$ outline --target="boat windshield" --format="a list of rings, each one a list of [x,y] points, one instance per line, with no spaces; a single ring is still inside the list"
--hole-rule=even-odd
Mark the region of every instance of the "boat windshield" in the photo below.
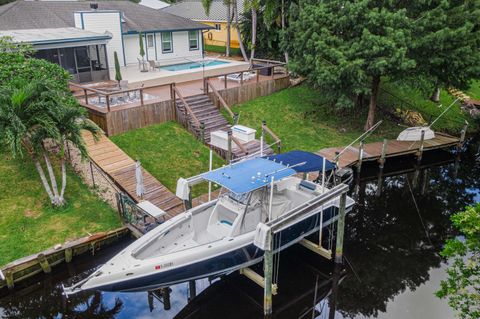
[[[230,191],[225,194],[230,198],[230,199],[238,203],[245,205],[247,204],[250,193],[237,194],[233,192]]]

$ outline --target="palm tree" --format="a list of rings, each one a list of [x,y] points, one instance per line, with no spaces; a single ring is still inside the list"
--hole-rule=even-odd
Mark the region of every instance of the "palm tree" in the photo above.
[[[231,27],[232,17],[231,18],[232,11],[231,13],[232,9],[231,10],[232,5],[236,5],[236,0],[224,0],[223,3],[225,4],[227,12],[226,18],[227,26],[227,30],[226,51],[226,56],[230,56],[231,54]],[[208,16],[210,12],[211,5],[213,1],[214,0],[202,0],[202,4],[206,14]]]
[[[244,45],[242,39],[240,29],[239,17],[237,0],[232,0],[233,10],[233,12],[235,20],[235,25],[237,32],[237,33],[239,40],[240,49],[245,62],[247,62],[249,61],[246,53]]]
[[[15,157],[23,157],[25,152],[31,157],[38,172],[43,186],[48,195],[51,202],[54,206],[61,206],[65,204],[64,196],[66,185],[65,144],[69,143],[80,150],[81,156],[86,156],[86,150],[81,133],[82,129],[89,130],[96,138],[100,130],[94,123],[84,117],[85,111],[78,105],[73,97],[52,88],[52,83],[44,80],[35,80],[28,82],[22,81],[0,88],[0,140],[12,154]],[[52,154],[58,156],[61,168],[62,180],[61,190],[59,191],[57,182],[51,159]],[[41,162],[42,158],[47,169],[50,182],[48,180]]]
[[[252,20],[252,31],[251,48],[251,52],[250,59],[252,60],[255,56],[256,37],[257,25],[257,10],[259,10],[260,6],[260,1],[258,0],[247,0],[246,3],[246,7],[247,7],[251,10]]]

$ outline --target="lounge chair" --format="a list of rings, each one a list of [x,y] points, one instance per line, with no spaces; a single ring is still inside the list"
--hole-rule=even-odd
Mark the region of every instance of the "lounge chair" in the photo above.
[[[160,67],[160,63],[157,61],[152,60],[148,60],[149,66],[151,69],[155,71],[156,70]]]
[[[226,76],[226,79],[231,81],[240,82],[242,81],[242,74],[241,72],[239,73],[233,73]],[[243,72],[243,81],[247,81],[250,80],[255,77],[256,74],[251,72]],[[219,79],[224,80],[225,80],[225,78],[224,76],[220,76]]]

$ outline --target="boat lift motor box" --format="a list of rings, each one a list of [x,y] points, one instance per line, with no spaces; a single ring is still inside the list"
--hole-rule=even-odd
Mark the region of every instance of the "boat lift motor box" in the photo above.
[[[226,131],[217,130],[219,131],[214,131],[210,133],[210,144],[215,147],[219,148],[223,150],[228,150],[228,135]]]
[[[232,135],[243,142],[249,142],[255,139],[256,130],[242,125],[234,125],[232,128]]]

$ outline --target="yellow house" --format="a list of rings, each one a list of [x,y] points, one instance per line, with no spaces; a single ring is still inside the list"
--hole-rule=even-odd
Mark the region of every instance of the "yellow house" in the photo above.
[[[188,0],[186,1],[181,1],[162,9],[162,11],[203,23],[213,27],[215,29],[208,30],[203,32],[203,36],[204,44],[222,47],[225,47],[227,42],[227,7],[222,0],[213,0],[208,15],[206,13],[200,0]],[[230,44],[231,48],[239,48],[238,32],[232,23],[231,28],[231,33]],[[243,12],[243,0],[237,0],[238,10],[239,13]],[[229,17],[233,18],[233,9]]]

